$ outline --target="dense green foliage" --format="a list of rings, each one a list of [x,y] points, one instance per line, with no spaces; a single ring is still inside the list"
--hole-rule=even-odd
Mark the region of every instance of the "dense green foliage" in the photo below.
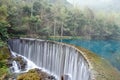
[[[96,38],[94,39],[119,39],[120,33],[120,26],[119,22],[120,18],[119,13],[108,13],[110,14],[103,12],[95,12],[88,8],[81,9],[77,7],[74,7],[66,2],[62,0],[55,0],[57,1],[51,0],[52,1],[44,0],[30,0],[32,1],[26,0],[0,0],[0,40],[6,41],[5,40],[11,37],[17,37],[25,35],[29,37],[49,36],[62,36],[60,35],[67,36],[79,36],[90,39]]]

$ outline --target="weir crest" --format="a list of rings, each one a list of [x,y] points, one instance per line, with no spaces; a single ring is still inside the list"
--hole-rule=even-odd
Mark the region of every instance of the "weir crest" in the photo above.
[[[84,56],[82,55],[80,51],[73,47],[73,46],[62,43],[49,41],[37,39],[22,38],[20,39],[12,39],[8,41],[8,43],[12,51],[27,58],[33,62],[39,67],[48,71],[53,75],[57,76],[58,80],[60,80],[61,76],[65,76],[66,75],[68,76],[68,80],[92,80],[91,77],[90,66],[88,62]]]

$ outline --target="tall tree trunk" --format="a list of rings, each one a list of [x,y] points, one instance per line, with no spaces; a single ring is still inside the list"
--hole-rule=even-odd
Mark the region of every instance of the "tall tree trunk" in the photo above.
[[[33,15],[33,1],[31,0],[31,18]]]
[[[54,18],[54,39],[56,36],[56,20]]]
[[[62,42],[63,30],[63,22],[62,20],[61,29],[61,42]]]

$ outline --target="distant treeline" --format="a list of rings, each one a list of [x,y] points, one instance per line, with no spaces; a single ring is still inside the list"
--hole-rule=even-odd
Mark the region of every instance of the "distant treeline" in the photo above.
[[[26,36],[69,36],[80,36],[85,38],[94,39],[119,39],[120,33],[120,22],[119,24],[120,18],[120,13],[116,13],[114,12],[110,13],[106,13],[101,11],[99,12],[95,12],[89,8],[87,8],[87,7],[83,9],[78,7],[74,7],[63,0],[56,0],[54,3],[54,0],[51,1],[47,0],[0,0],[0,36],[1,40],[6,40],[11,37],[17,37],[25,35]]]

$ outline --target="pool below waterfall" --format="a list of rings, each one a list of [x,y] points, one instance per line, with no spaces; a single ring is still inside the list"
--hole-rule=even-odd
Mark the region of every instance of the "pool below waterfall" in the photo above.
[[[87,40],[73,39],[75,40],[69,39],[63,39],[62,42],[63,42],[76,45],[76,46],[80,46],[89,50],[95,53],[103,58],[104,58],[110,62],[113,66],[120,70],[120,41],[112,40]]]

